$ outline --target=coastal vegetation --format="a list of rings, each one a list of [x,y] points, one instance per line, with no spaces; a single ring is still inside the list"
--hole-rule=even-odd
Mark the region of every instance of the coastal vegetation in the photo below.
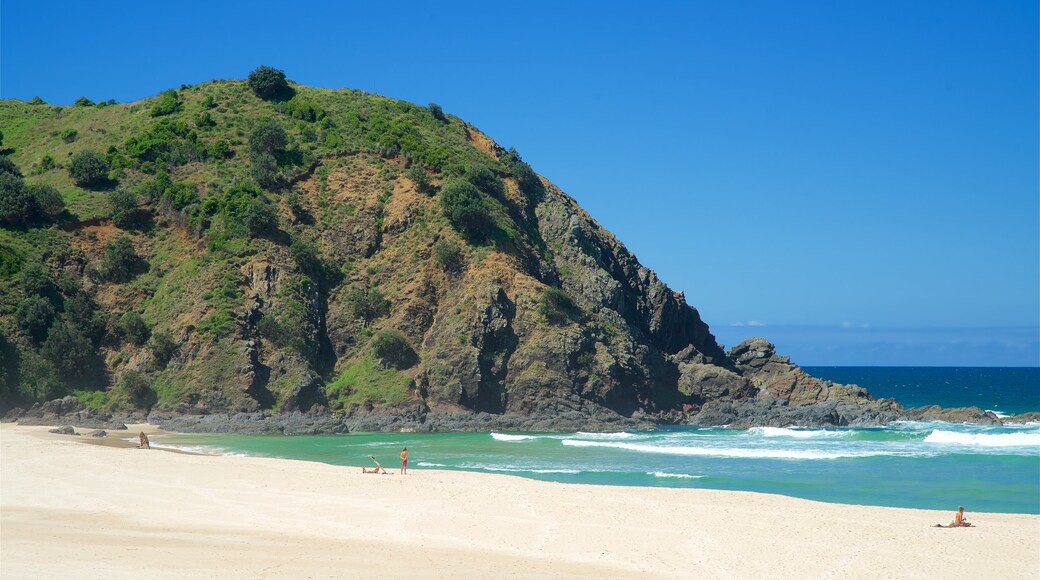
[[[70,395],[94,410],[125,414],[326,411],[347,415],[429,409],[532,415],[569,409],[627,417],[638,411],[678,420],[718,397],[747,398],[757,391],[750,373],[760,368],[723,351],[682,295],[671,290],[566,195],[539,176],[521,157],[434,103],[426,107],[357,90],[312,88],[291,82],[279,69],[259,67],[245,80],[220,80],[180,86],[132,103],[79,99],[71,106],[50,105],[42,100],[0,102],[0,374],[0,412]],[[792,392],[777,393],[786,400],[854,399],[856,394],[809,380]],[[793,365],[776,372],[799,373]]]

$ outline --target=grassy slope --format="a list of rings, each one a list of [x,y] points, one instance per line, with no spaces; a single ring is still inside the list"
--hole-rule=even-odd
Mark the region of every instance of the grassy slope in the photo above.
[[[452,283],[431,265],[429,248],[436,237],[452,237],[464,248],[478,292],[490,283],[480,277],[512,277],[515,260],[486,260],[496,249],[470,247],[448,227],[434,199],[418,195],[403,174],[405,153],[426,166],[433,182],[438,185],[473,161],[504,171],[498,159],[471,144],[466,126],[456,118],[439,121],[424,107],[352,90],[330,90],[296,86],[296,98],[324,111],[325,120],[299,120],[279,111],[278,104],[257,99],[241,81],[214,81],[180,89],[181,110],[165,118],[186,122],[205,146],[222,139],[230,143],[233,156],[170,167],[172,180],[190,183],[203,200],[251,176],[247,142],[252,129],[262,118],[274,118],[286,131],[301,163],[285,170],[306,178],[292,189],[315,220],[310,225],[294,218],[285,200],[290,190],[266,193],[279,209],[280,225],[289,240],[227,239],[216,226],[198,236],[161,220],[151,231],[132,233],[139,253],[151,268],[124,285],[90,280],[89,264],[97,264],[115,228],[88,221],[107,216],[106,192],[75,187],[65,168],[74,152],[85,150],[124,152],[128,138],[143,134],[158,121],[149,114],[158,97],[103,107],[65,107],[0,100],[0,126],[12,160],[22,168],[28,182],[52,184],[63,194],[68,210],[59,227],[0,229],[0,249],[16,255],[21,262],[42,262],[56,279],[63,271],[79,273],[92,300],[109,316],[109,333],[99,350],[106,363],[107,376],[87,388],[108,389],[126,369],[140,370],[147,375],[161,407],[173,408],[214,395],[233,402],[242,398],[240,337],[236,335],[235,320],[248,303],[249,288],[241,271],[258,255],[284,273],[282,303],[271,306],[272,311],[298,304],[284,289],[303,278],[285,247],[291,239],[311,239],[345,276],[340,287],[330,289],[329,314],[354,327],[341,295],[353,284],[379,286],[395,304],[390,316],[373,327],[408,325],[411,306],[427,304],[442,318],[463,317],[467,296],[447,288]],[[406,373],[376,369],[364,345],[372,328],[349,335],[328,383],[337,407],[367,402],[398,403],[417,368]],[[111,334],[112,320],[130,311],[139,312],[154,331],[169,332],[179,343],[179,357],[166,369],[152,365],[146,348],[126,344]],[[276,396],[275,409],[295,382],[309,373],[300,353],[267,345],[261,361],[281,360],[268,387]],[[11,315],[24,294],[18,289],[17,272],[9,272],[0,283],[0,330],[23,349],[32,348],[19,333]],[[364,256],[339,240],[366,215],[374,217],[381,245],[375,255]],[[113,173],[120,187],[135,189],[153,179],[149,166],[134,164]],[[431,283],[443,306],[414,296]],[[386,160],[374,153],[396,146],[404,151]],[[196,127],[197,117],[209,112],[214,127]],[[47,155],[58,167],[34,174]],[[408,336],[418,343],[427,329],[413,330]],[[75,129],[77,138],[67,143],[60,134]],[[96,406],[111,404],[95,394],[89,397]],[[89,266],[78,271],[69,265],[78,259]],[[380,227],[404,224],[385,235]]]

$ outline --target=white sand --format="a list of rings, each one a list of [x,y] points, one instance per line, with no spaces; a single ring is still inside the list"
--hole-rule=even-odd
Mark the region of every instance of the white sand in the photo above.
[[[476,578],[655,577],[686,578],[1040,578],[1040,516],[968,513],[976,528],[939,530],[931,525],[951,520],[952,512],[836,505],[762,494],[700,490],[567,485],[508,476],[412,469],[408,475],[361,475],[360,469],[284,460],[193,455],[82,443],[87,437],[49,434],[45,428],[0,425],[0,576],[4,578],[351,578],[355,577]],[[111,437],[131,438],[135,427]]]

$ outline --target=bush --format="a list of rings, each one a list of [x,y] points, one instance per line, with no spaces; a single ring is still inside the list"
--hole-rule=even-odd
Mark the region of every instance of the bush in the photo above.
[[[452,275],[460,273],[465,268],[465,259],[460,246],[452,240],[442,239],[435,243],[433,247],[433,252],[435,263],[445,272]]]
[[[107,245],[102,265],[104,273],[107,279],[117,282],[125,282],[130,280],[142,261],[135,251],[132,239],[125,234],[121,234],[112,242]]]
[[[538,311],[550,324],[561,325],[582,320],[582,310],[576,305],[568,294],[559,288],[547,287],[542,293]]]
[[[9,174],[19,178],[23,177],[23,176],[18,166],[5,155],[0,155],[0,174]]]
[[[94,106],[94,102],[84,96],[80,96],[82,97],[77,98],[73,105],[74,106],[86,107],[90,106]]]
[[[260,66],[249,74],[248,79],[248,85],[257,97],[267,100],[280,100],[288,98],[292,95],[292,91],[287,82],[286,77],[283,71],[266,66]]]
[[[265,189],[272,190],[277,189],[282,183],[278,168],[277,160],[272,154],[266,153],[255,155],[252,156],[252,163],[250,173],[256,183]]]
[[[270,118],[264,118],[256,125],[250,135],[249,140],[250,153],[254,155],[267,154],[275,154],[284,151],[288,143],[288,138],[286,132],[278,122]]]
[[[78,153],[73,156],[69,167],[69,174],[77,185],[84,187],[90,187],[105,182],[108,177],[109,166],[107,160],[100,154],[92,150],[86,150]]]
[[[385,329],[376,333],[371,342],[374,356],[379,360],[381,367],[403,369],[411,367],[418,362],[418,356],[403,334],[395,330]]]
[[[355,286],[347,292],[346,299],[349,310],[354,317],[361,319],[366,327],[373,321],[378,318],[389,314],[391,304],[385,297],[384,293],[377,288],[365,289]]]
[[[126,229],[137,227],[143,222],[143,213],[140,208],[137,194],[132,191],[122,188],[118,188],[108,193],[108,203],[111,217],[114,224],[119,228]]]
[[[290,117],[308,122],[315,122],[325,118],[326,112],[320,107],[309,101],[302,99],[298,96],[295,96],[285,104],[284,113]]]
[[[160,368],[164,368],[169,362],[177,350],[177,344],[168,332],[157,332],[152,334],[148,346],[152,353],[156,363]]]
[[[144,344],[149,338],[150,334],[150,330],[140,315],[135,312],[128,312],[121,317],[116,325],[116,330],[122,338],[128,342],[139,346]]]
[[[226,140],[221,139],[213,142],[208,149],[208,154],[211,159],[224,159],[230,157],[231,151],[230,143]]]
[[[156,117],[168,115],[179,111],[182,105],[176,90],[171,89],[162,93],[158,102],[154,104],[151,110],[151,116]]]
[[[147,409],[154,405],[159,398],[151,387],[146,377],[139,372],[131,369],[123,372],[115,389],[114,399],[135,408]]]
[[[448,121],[440,105],[431,102],[428,106],[429,111],[434,118],[440,121]]]
[[[434,194],[434,189],[427,176],[426,171],[419,167],[413,167],[407,170],[406,175],[407,178],[412,181],[417,191],[422,194],[429,195]]]
[[[270,234],[276,232],[278,228],[278,222],[276,213],[271,203],[265,198],[261,196],[251,201],[242,217],[243,224],[247,227],[252,236],[261,236]]]
[[[507,153],[505,161],[512,175],[517,182],[519,188],[529,200],[536,201],[542,195],[544,188],[539,178],[530,165],[524,162],[515,148],[510,148]]]
[[[65,203],[63,198],[60,193],[54,187],[47,185],[29,185],[28,190],[35,199],[38,207],[42,213],[49,217],[54,218],[59,216],[65,211]]]
[[[494,231],[495,224],[487,201],[478,189],[471,182],[458,180],[444,187],[441,193],[441,205],[445,216],[457,231],[472,243],[482,243],[488,240]]]
[[[23,224],[33,221],[40,213],[40,208],[37,199],[19,176],[9,172],[0,172],[0,222],[11,224]]]
[[[206,149],[204,145],[199,143],[197,133],[191,129],[185,122],[171,118],[164,118],[158,120],[147,132],[129,138],[124,146],[128,156],[140,163],[163,161],[171,165],[182,165],[191,161],[199,160],[204,156]]]
[[[76,381],[86,379],[94,375],[97,364],[97,359],[93,344],[79,329],[62,321],[58,321],[50,329],[40,351],[43,356],[53,364],[58,373],[59,378]]]
[[[213,119],[211,114],[207,111],[205,111],[198,114],[195,119],[196,127],[201,128],[199,129],[215,127],[216,123]]]
[[[60,132],[59,137],[66,143],[72,143],[77,139],[78,135],[78,131],[74,128],[66,128]]]
[[[15,312],[15,319],[19,328],[37,344],[45,338],[55,319],[55,309],[49,300],[37,295],[32,295],[19,302]]]

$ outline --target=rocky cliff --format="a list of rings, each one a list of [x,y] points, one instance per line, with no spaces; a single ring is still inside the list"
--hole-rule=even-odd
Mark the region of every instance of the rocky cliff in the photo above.
[[[439,110],[349,90],[332,91],[293,85],[277,98],[261,97],[244,82],[218,80],[135,103],[54,107],[41,102],[2,101],[0,119],[9,154],[8,172],[22,182],[22,197],[49,187],[61,194],[63,213],[0,215],[0,348],[4,353],[0,407],[10,408],[71,395],[55,408],[36,407],[27,418],[60,411],[153,418],[183,428],[219,430],[281,416],[274,430],[300,432],[370,428],[573,428],[665,422],[711,424],[858,424],[890,421],[904,412],[895,401],[876,401],[865,390],[812,378],[759,338],[723,352],[696,309],[649,270],[567,195],[474,127]],[[105,172],[95,180],[83,180],[76,164],[86,151],[95,153]],[[13,176],[0,201],[16,198]]]

